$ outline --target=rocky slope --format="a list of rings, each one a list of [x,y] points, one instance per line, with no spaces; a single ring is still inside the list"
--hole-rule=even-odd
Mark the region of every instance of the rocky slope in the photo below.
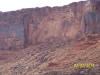
[[[100,45],[100,35],[98,36],[91,36],[94,38],[89,38],[88,41],[86,41],[80,40],[74,44],[69,45],[64,41],[48,42],[50,43],[45,42],[38,45],[31,46],[27,48],[20,51],[20,50],[15,53],[13,54],[15,55],[10,55],[9,59],[3,60],[2,61],[0,64],[0,69],[1,75],[100,75]],[[93,67],[85,68],[84,67],[78,68],[80,67],[75,68],[74,65],[74,64],[94,64],[94,69]]]

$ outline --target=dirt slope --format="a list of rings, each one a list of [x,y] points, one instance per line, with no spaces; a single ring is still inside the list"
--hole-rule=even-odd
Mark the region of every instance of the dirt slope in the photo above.
[[[88,41],[81,40],[73,42],[73,44],[69,45],[65,41],[61,41],[49,42],[47,43],[45,42],[38,45],[31,46],[21,51],[17,52],[13,55],[10,55],[9,61],[0,65],[0,70],[2,73],[2,75],[96,75],[100,75],[100,36],[93,36],[89,37]],[[74,64],[91,64],[89,63],[94,64],[94,68],[83,68],[77,69],[79,68],[74,68]],[[1,59],[0,61],[5,61]],[[92,37],[94,38],[91,38]],[[81,73],[82,71],[82,74]]]

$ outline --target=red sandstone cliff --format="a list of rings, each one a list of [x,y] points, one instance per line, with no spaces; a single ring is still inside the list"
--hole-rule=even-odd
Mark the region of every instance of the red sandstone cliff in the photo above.
[[[69,5],[61,7],[56,7],[52,8],[48,7],[31,9],[24,9],[16,11],[6,12],[0,12],[0,60],[0,74],[5,75],[100,75],[100,35],[92,35],[92,33],[90,38],[89,36],[87,41],[82,40],[78,40],[81,37],[80,28],[82,18],[87,10],[88,10],[87,6],[88,7],[85,3],[86,2],[80,2],[78,3],[73,3]],[[72,65],[77,64],[90,64],[90,63],[94,64],[94,68],[76,68]],[[12,51],[6,50],[2,50],[5,49],[9,49]],[[71,44],[73,43],[74,40],[76,44]],[[21,48],[25,48],[26,49],[21,49]],[[20,50],[15,50],[15,49],[19,49]]]
[[[0,15],[0,45],[0,49],[9,49],[24,48],[28,46],[28,45],[35,44],[40,42],[44,42],[46,40],[52,39],[54,38],[64,40],[77,40],[81,36],[79,32],[82,16],[84,15],[85,9],[84,11],[85,3],[86,2],[80,2],[78,3],[73,3],[69,5],[61,7],[57,7],[49,8],[51,7],[36,8],[24,9],[16,11],[6,12],[1,12]]]

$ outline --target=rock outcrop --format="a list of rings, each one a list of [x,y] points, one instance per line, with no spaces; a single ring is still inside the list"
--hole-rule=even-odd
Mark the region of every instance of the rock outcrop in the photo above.
[[[86,11],[85,6],[86,2],[79,2],[77,3],[73,3],[69,5],[61,7],[52,7],[54,8],[49,7],[37,8],[24,9],[15,11],[7,12],[0,12],[0,44],[0,48],[1,50],[6,49],[17,49],[24,48],[30,45],[35,44],[42,42],[44,42],[46,40],[55,38],[63,40],[75,40],[79,39],[81,35],[79,31],[80,29],[81,21],[82,17]]]
[[[91,34],[87,36],[89,38],[86,40],[79,40],[82,36],[82,31],[84,28],[83,23],[84,25],[85,21],[83,21],[83,17],[86,16],[87,12],[89,11],[87,2],[79,2],[77,3],[73,3],[69,5],[61,7],[55,7],[51,8],[49,7],[37,8],[33,9],[33,8],[28,9],[24,9],[16,11],[6,12],[0,12],[0,61],[0,75],[100,75],[100,35],[96,34],[98,35]],[[94,67],[92,66],[93,67],[86,65],[87,64],[94,64]],[[96,28],[93,30],[97,31],[98,29]],[[79,64],[76,68],[75,64]],[[89,25],[88,28],[91,28],[91,25]],[[97,21],[99,20],[93,20],[95,21],[93,22]],[[80,65],[85,64],[85,66]],[[19,49],[20,50],[15,50],[15,49]],[[99,26],[97,25],[99,29]],[[94,18],[93,16],[92,19]],[[89,24],[92,22],[88,23]],[[80,26],[82,25],[83,27]]]

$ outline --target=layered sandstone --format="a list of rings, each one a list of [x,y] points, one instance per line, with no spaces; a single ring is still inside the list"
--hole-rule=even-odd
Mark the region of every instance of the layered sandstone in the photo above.
[[[81,29],[85,29],[80,27],[82,22],[82,17],[87,13],[88,9],[88,4],[85,2],[79,2],[77,3],[73,3],[69,5],[61,7],[57,7],[49,8],[51,7],[37,8],[33,9],[33,8],[28,9],[24,9],[16,11],[6,12],[0,12],[0,50],[0,74],[3,75],[100,75],[100,35],[95,35],[91,34],[88,38],[87,41],[81,40],[77,40],[82,37],[81,33]],[[94,68],[90,67],[91,68],[76,68],[75,69],[74,64],[91,64],[89,63],[94,64]],[[21,49],[21,48],[25,48],[26,49]],[[19,49],[20,50],[15,50],[15,49]],[[75,44],[72,43],[75,42]]]
[[[78,39],[80,36],[79,30],[80,26],[80,24],[83,13],[84,14],[83,10],[84,11],[85,2],[81,2],[77,3],[73,3],[69,5],[61,7],[52,7],[54,8],[49,7],[37,8],[24,9],[15,11],[7,12],[0,12],[0,44],[0,48],[1,50],[6,49],[11,49],[24,48],[28,46],[28,45],[35,44],[40,42],[44,42],[46,40],[53,38],[58,38],[63,40],[67,40]]]

